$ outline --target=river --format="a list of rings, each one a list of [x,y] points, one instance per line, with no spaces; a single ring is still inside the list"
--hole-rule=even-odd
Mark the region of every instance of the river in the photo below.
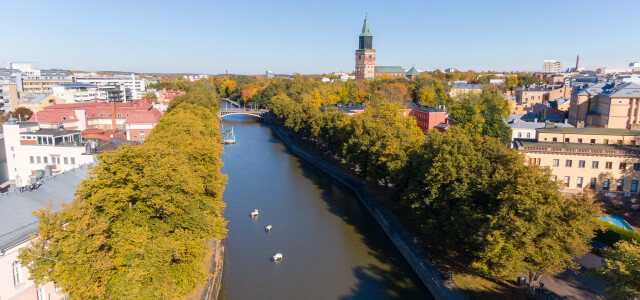
[[[349,189],[290,153],[267,126],[248,116],[228,116],[223,119],[225,129],[233,128],[237,144],[224,146],[222,171],[229,177],[223,199],[226,203],[225,217],[228,221],[228,236],[225,241],[225,260],[220,299],[230,300],[243,299],[431,299],[428,292],[377,224]],[[283,260],[275,263],[269,260],[277,252],[283,253]],[[260,213],[257,218],[249,218],[249,213],[258,208]],[[271,224],[274,228],[268,234],[263,228]]]

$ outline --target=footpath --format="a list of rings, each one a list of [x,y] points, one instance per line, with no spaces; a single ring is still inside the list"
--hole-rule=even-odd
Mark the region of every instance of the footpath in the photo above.
[[[363,182],[345,173],[339,169],[323,160],[316,157],[300,147],[294,142],[295,140],[287,131],[280,127],[272,124],[271,128],[281,139],[291,152],[329,175],[354,191],[361,202],[370,213],[406,260],[423,283],[428,289],[434,298],[438,300],[443,299],[468,299],[464,294],[447,280],[445,274],[439,271],[436,267],[429,259],[429,255],[426,253],[414,242],[412,238],[400,224],[376,199]]]

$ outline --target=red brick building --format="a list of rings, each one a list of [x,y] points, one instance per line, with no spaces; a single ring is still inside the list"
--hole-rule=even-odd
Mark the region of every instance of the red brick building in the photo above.
[[[376,51],[372,47],[372,39],[373,37],[370,31],[368,20],[365,16],[365,18],[363,26],[362,31],[359,37],[359,48],[360,49],[356,50],[355,57],[356,62],[355,69],[355,80],[366,79],[370,79],[374,78],[375,71],[375,67]]]
[[[447,114],[444,110],[436,108],[418,105],[412,105],[408,110],[407,108],[408,115],[413,116],[416,120],[418,126],[422,131],[426,131],[435,128],[441,131],[445,131],[448,129],[450,122]]]

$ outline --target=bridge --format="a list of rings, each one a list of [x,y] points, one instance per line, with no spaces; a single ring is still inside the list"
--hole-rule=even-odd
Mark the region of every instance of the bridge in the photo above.
[[[234,115],[248,115],[257,117],[262,118],[265,113],[270,111],[267,109],[250,108],[240,107],[239,103],[234,101],[227,98],[222,98],[221,100],[225,101],[233,105],[230,107],[225,103],[224,107],[221,107],[218,115],[220,119],[225,116]]]

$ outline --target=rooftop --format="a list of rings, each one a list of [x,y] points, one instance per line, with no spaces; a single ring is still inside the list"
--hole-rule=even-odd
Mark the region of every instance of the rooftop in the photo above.
[[[459,83],[455,83],[452,87],[452,89],[482,89],[484,85],[480,84],[475,84]]]
[[[57,84],[53,86],[60,86],[68,88],[88,87],[96,87],[95,85],[82,83],[65,83],[61,84]]]
[[[410,109],[425,112],[445,112],[444,110],[437,108],[427,106],[423,106],[418,104],[412,103],[411,103],[407,105],[407,108]]]
[[[546,152],[565,152],[578,153],[601,154],[624,155],[631,155],[636,156],[640,155],[640,147],[628,145],[608,144],[569,143],[545,142],[526,141],[522,140],[515,140],[517,150],[522,150]]]
[[[640,131],[636,130],[621,129],[609,128],[593,128],[589,127],[585,128],[565,127],[561,127],[557,128],[547,128],[538,130],[539,133],[548,133],[571,134],[599,135],[608,135],[631,136],[640,136]]]
[[[50,204],[49,200],[52,200],[52,211],[61,211],[61,203],[71,203],[78,185],[86,176],[88,169],[88,165],[83,167],[68,171],[47,179],[43,183],[38,189],[30,191],[20,192],[15,191],[0,195],[0,251],[20,243],[29,239],[31,235],[37,233],[37,218],[31,214],[35,210],[43,208]]]
[[[21,134],[19,135],[43,135],[56,137],[59,136],[64,136],[72,134],[76,134],[81,132],[80,130],[76,130],[54,129],[40,129],[35,131],[19,133]]]
[[[421,73],[417,71],[413,65],[412,68],[408,71],[406,75],[409,76],[419,76],[420,74]]]
[[[405,73],[404,69],[400,66],[375,66],[375,73]]]

